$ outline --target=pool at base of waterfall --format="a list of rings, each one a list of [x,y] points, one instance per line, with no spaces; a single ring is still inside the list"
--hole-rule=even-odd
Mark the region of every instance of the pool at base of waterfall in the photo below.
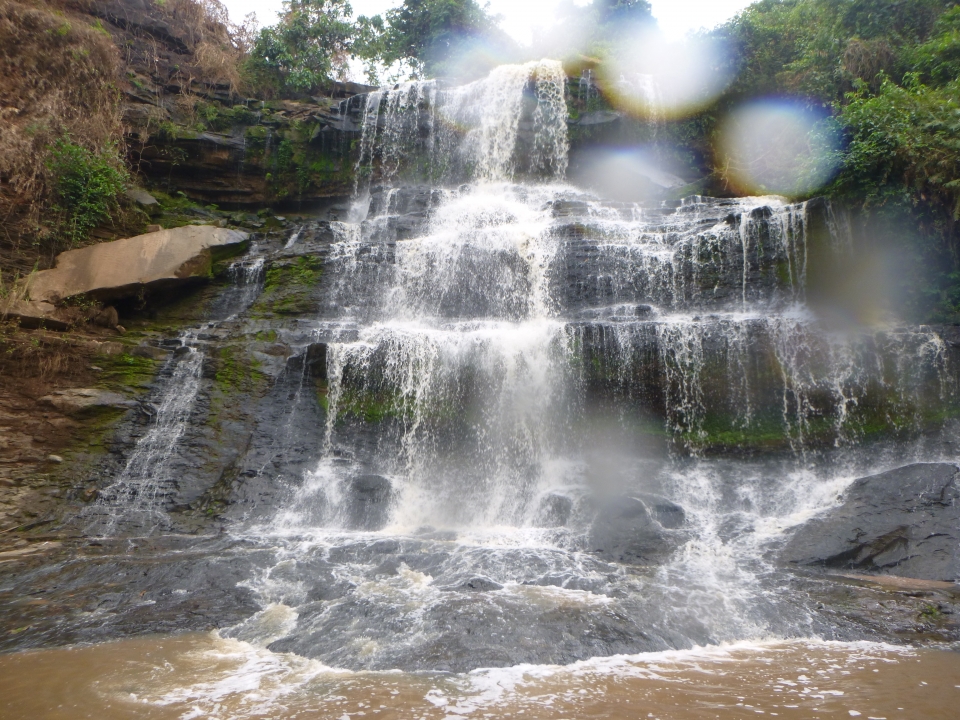
[[[274,653],[256,645],[209,633],[132,639],[93,646],[32,651],[0,657],[0,713],[5,717],[112,720],[133,717],[151,720],[202,718],[398,719],[505,718],[545,719],[624,718],[675,720],[748,717],[756,715],[790,718],[837,718],[946,720],[954,717],[960,696],[960,653],[908,649],[870,642],[844,643],[809,640],[742,643],[707,648],[591,659],[567,666],[527,665],[457,674],[342,671],[291,654]]]

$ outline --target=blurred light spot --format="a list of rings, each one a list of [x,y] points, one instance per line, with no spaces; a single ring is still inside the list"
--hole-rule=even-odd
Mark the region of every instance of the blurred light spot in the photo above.
[[[751,102],[735,110],[721,125],[719,149],[727,178],[739,191],[754,194],[772,193],[792,197],[805,195],[815,191],[831,180],[839,165],[839,136],[828,112],[810,108],[796,100],[778,99]]]
[[[574,172],[577,181],[590,188],[606,199],[627,202],[642,202],[660,199],[667,192],[684,186],[687,182],[674,173],[675,169],[658,158],[658,154],[653,147],[640,147],[632,148],[611,148],[605,149],[593,148],[586,159]]]
[[[646,28],[639,29],[611,53],[598,69],[598,77],[606,96],[620,109],[637,116],[655,120],[684,117],[709,104],[727,87],[732,77],[724,45],[718,40],[704,37],[670,42],[658,32]]]

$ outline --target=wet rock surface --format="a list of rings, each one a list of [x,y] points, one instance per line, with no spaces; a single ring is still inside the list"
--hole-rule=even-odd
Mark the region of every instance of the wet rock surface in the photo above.
[[[842,504],[801,527],[783,550],[782,560],[787,563],[891,574],[904,577],[951,582],[960,580],[960,468],[952,464],[916,464],[858,480],[844,492]]]
[[[670,464],[685,452],[741,444],[750,450],[827,448],[871,425],[839,426],[861,408],[944,409],[954,354],[931,329],[865,333],[855,353],[836,350],[803,315],[779,314],[800,298],[807,257],[799,243],[809,223],[824,223],[826,207],[761,200],[693,200],[650,207],[604,202],[571,189],[503,184],[492,190],[474,187],[373,187],[367,223],[343,223],[356,215],[343,203],[316,217],[232,215],[193,206],[188,213],[205,222],[241,222],[257,230],[250,255],[229,266],[210,267],[218,283],[205,298],[191,294],[176,322],[153,325],[149,309],[128,322],[150,367],[150,384],[115,393],[138,402],[119,406],[98,450],[82,467],[67,453],[61,492],[70,516],[51,539],[65,545],[0,557],[1,649],[16,649],[172,630],[221,628],[225,635],[346,668],[458,672],[521,663],[566,663],[595,656],[681,648],[761,636],[955,640],[951,588],[892,591],[849,579],[771,568],[753,539],[792,500],[776,489],[788,464],[743,468],[697,460]],[[150,172],[200,198],[240,205],[266,202],[279,143],[334,158],[340,141],[329,108],[282,104],[233,108],[221,131],[190,132],[158,146]],[[333,179],[306,189],[298,202],[352,187],[348,164],[320,165]],[[843,374],[848,366],[907,368],[903,389],[888,375]],[[168,102],[144,95],[137,101],[163,117],[173,117]],[[92,523],[105,518],[108,538],[89,544]],[[345,109],[357,120],[363,108],[348,102]],[[597,470],[613,466],[624,472],[612,478]]]
[[[686,516],[680,506],[664,498],[644,494],[636,496],[623,496],[602,501],[598,514],[590,530],[588,542],[591,550],[605,559],[617,562],[640,564],[661,564],[668,560],[678,547],[690,539],[690,535],[682,530]]]
[[[99,642],[123,636],[209,630],[237,623],[258,609],[253,594],[241,584],[249,574],[256,557],[235,543],[208,538],[166,536],[162,538],[98,542],[94,544],[67,542],[16,557],[0,553],[0,614],[3,618],[0,636],[0,652],[77,643]]]

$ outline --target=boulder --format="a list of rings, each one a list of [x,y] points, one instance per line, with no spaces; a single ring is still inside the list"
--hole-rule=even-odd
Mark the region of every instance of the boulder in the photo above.
[[[61,390],[40,398],[39,402],[52,406],[64,413],[74,414],[97,408],[113,408],[128,409],[136,406],[135,402],[113,392],[98,389],[80,388]]]
[[[94,317],[93,322],[97,325],[111,329],[116,328],[119,324],[119,318],[117,310],[113,306],[108,306],[104,308]]]
[[[844,492],[841,505],[802,525],[782,551],[781,559],[786,563],[848,569],[928,580],[952,582],[960,580],[960,468],[953,464],[923,464],[911,465],[857,480]]]
[[[152,208],[158,206],[159,204],[157,199],[149,193],[141,188],[135,187],[131,187],[125,191],[125,196],[132,201],[145,208]]]
[[[610,499],[602,504],[589,533],[590,549],[605,559],[617,562],[641,564],[659,564],[668,561],[678,547],[687,541],[690,536],[682,527],[686,524],[685,513],[680,506],[659,496],[642,493],[631,496],[622,496]]]
[[[71,297],[87,294],[101,301],[134,296],[145,288],[155,289],[170,287],[208,277],[214,260],[232,255],[244,248],[249,237],[247,233],[210,226],[186,226],[95,245],[62,253],[57,257],[56,268],[35,273],[26,279],[25,298],[10,301],[0,308],[3,317],[17,319],[26,327],[43,326],[60,331],[87,319],[75,308],[63,307],[61,301]]]
[[[37,273],[29,278],[28,289],[30,301],[54,304],[64,299],[88,293],[101,300],[134,296],[143,288],[172,286],[209,275],[213,260],[235,253],[245,245],[249,237],[246,233],[209,226],[184,226],[60,253],[55,268]]]
[[[502,585],[489,578],[482,576],[477,576],[466,580],[448,589],[466,593],[473,593],[497,591],[504,589]]]
[[[551,492],[541,498],[537,510],[535,524],[539,527],[561,527],[568,523],[573,512],[574,504],[571,498],[558,493]]]

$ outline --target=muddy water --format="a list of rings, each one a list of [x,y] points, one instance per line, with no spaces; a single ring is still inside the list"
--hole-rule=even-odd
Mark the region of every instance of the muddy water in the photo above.
[[[566,718],[659,718],[664,719],[739,718],[763,715],[796,718],[915,718],[953,720],[960,705],[960,653],[928,650],[918,651],[872,643],[836,643],[817,641],[754,643],[702,649],[596,659],[564,667],[531,665],[453,675],[347,672],[296,656],[275,653],[212,633],[136,639],[90,646],[24,652],[0,657],[0,716],[7,719],[74,719],[303,718],[527,718],[548,720]]]

